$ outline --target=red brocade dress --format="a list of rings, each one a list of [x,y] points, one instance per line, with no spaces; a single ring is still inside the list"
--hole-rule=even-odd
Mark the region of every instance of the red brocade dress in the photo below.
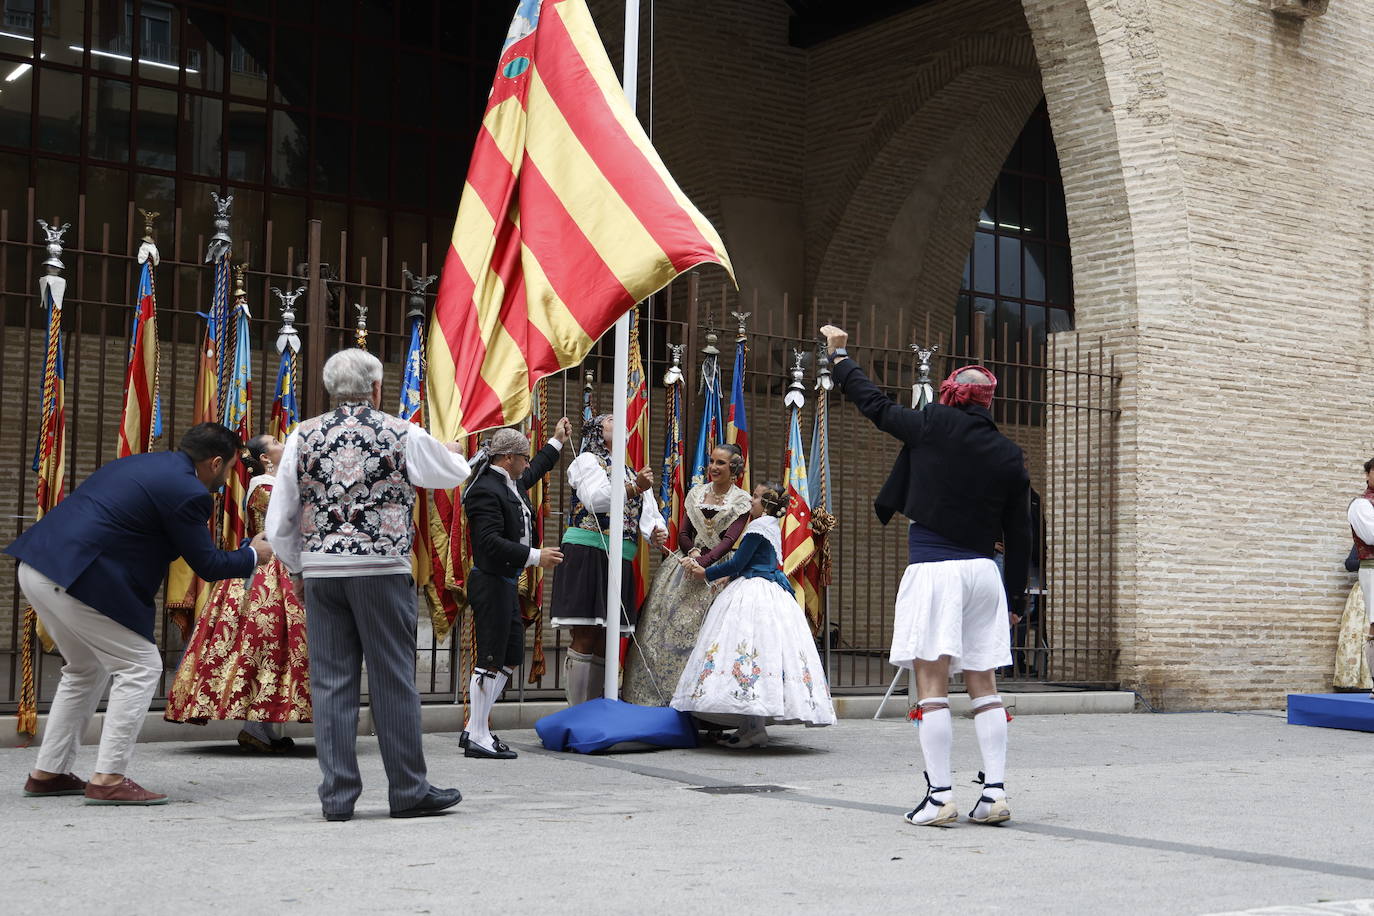
[[[304,605],[294,590],[284,565],[275,557],[257,567],[250,580],[236,578],[217,581],[198,619],[168,695],[166,720],[202,724],[210,720],[243,720],[274,723],[312,721]],[[262,530],[272,487],[271,476],[260,476],[251,481],[247,502],[249,535]]]

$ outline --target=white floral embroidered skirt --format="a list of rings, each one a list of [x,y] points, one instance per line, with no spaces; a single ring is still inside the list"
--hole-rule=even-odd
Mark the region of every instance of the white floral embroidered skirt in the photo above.
[[[835,712],[817,650],[803,611],[792,595],[765,578],[743,578],[730,582],[713,603],[669,705],[675,708],[721,724],[736,724],[744,717],[762,717],[770,724],[806,724],[814,727],[835,724]]]

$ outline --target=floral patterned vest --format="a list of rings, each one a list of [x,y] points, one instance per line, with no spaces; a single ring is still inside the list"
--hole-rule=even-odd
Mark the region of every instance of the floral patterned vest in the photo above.
[[[610,528],[609,514],[591,512],[574,490],[569,527],[599,532],[608,536]],[[639,525],[643,496],[637,492],[634,497],[626,496],[624,510],[624,540],[637,540],[640,536]],[[599,456],[595,456],[600,466],[609,478],[611,465]],[[633,480],[631,473],[627,465],[626,474],[627,480]]]
[[[405,437],[410,424],[363,403],[345,403],[328,413],[301,423],[299,430],[300,443],[297,470],[303,513],[302,521],[303,549],[308,552],[356,556],[409,557],[412,543],[415,490],[406,475]]]

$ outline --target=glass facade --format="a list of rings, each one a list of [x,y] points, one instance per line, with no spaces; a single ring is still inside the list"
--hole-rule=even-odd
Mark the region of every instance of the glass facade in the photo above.
[[[390,238],[387,273],[397,278],[402,261],[418,267],[421,242],[430,243],[430,270],[437,268],[449,238],[472,144],[510,15],[509,4],[458,0],[0,0],[0,207],[22,216],[29,187],[36,189],[38,211],[76,224],[78,196],[86,195],[84,247],[99,248],[107,224],[111,251],[130,250],[128,203],[164,213],[158,239],[166,254],[193,259],[201,238],[213,231],[209,191],[233,193],[236,255],[278,272],[303,259],[307,219],[323,220],[324,261],[340,267],[339,232],[348,231],[346,277],[358,278],[362,258],[368,258],[370,282],[380,278],[381,238]],[[29,229],[11,216],[8,237],[22,240]],[[173,242],[171,214],[181,212],[180,235]],[[265,251],[268,219],[272,223],[271,252]]]
[[[1016,362],[1037,361],[1045,346],[1047,334],[1073,327],[1073,288],[1064,191],[1046,107],[1043,102],[1033,112],[1004,165],[982,211],[962,279],[957,308],[957,338],[983,342],[982,358],[1004,358]]]

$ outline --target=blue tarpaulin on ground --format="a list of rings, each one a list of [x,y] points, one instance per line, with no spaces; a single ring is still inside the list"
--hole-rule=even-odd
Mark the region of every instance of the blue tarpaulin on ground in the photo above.
[[[1312,694],[1293,694],[1288,696],[1288,724],[1374,732],[1374,701],[1367,692],[1354,693]]]
[[[595,753],[621,743],[632,742],[666,748],[691,748],[697,745],[696,732],[688,715],[667,707],[645,707],[613,699],[597,698],[544,717],[535,723],[535,728],[545,748],[550,750]]]

